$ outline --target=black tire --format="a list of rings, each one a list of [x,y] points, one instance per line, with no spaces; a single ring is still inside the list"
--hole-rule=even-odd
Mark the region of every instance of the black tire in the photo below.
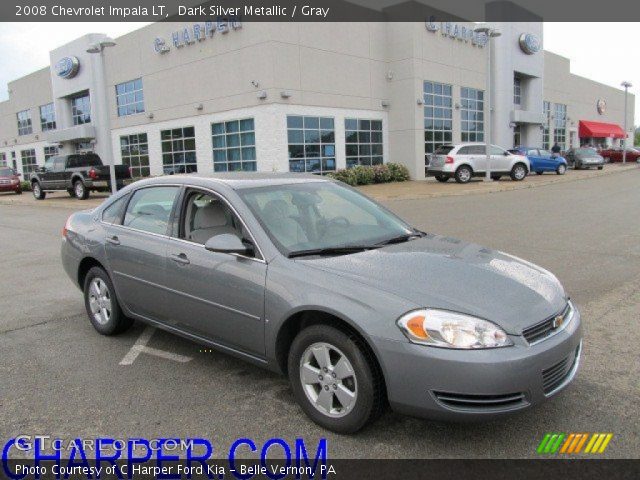
[[[23,192],[21,188],[19,191],[18,189],[15,193],[18,195],[21,195]]]
[[[470,167],[466,165],[461,165],[456,171],[454,175],[455,181],[462,184],[468,183],[473,177],[473,172]]]
[[[575,171],[576,170],[580,170],[582,169],[582,165],[580,163],[576,162],[574,166]]]
[[[76,180],[73,184],[73,188],[75,197],[79,200],[85,200],[90,197],[89,196],[89,191],[82,180]]]
[[[32,191],[33,195],[36,200],[41,200],[45,199],[47,193],[43,191],[38,181],[34,181],[32,184]]]
[[[75,197],[75,194],[74,189],[68,189],[66,190],[70,197]]]
[[[510,174],[510,178],[514,181],[521,181],[525,179],[528,173],[526,165],[518,161],[512,168]]]
[[[117,300],[114,288],[109,276],[101,267],[92,267],[86,275],[83,287],[85,306],[90,321],[94,328],[102,335],[114,335],[125,331],[132,325],[133,320],[125,316]],[[110,308],[110,315],[101,317],[102,321],[99,321],[95,314],[92,310],[91,297],[94,280],[98,281],[100,285],[104,285],[106,290]]]
[[[597,169],[599,170],[603,170],[603,166],[598,166]]]
[[[557,175],[563,175],[565,174],[567,170],[567,166],[563,164],[561,164],[557,167],[556,171]]]
[[[379,416],[384,408],[384,382],[376,362],[357,336],[348,334],[329,325],[317,324],[304,329],[295,338],[289,351],[288,360],[288,371],[290,383],[296,400],[309,418],[322,427],[335,432],[344,434],[356,432]],[[353,376],[346,378],[344,385],[354,387],[356,394],[355,400],[350,410],[339,417],[332,416],[320,410],[307,395],[301,379],[301,366],[306,357],[306,353],[313,344],[324,344],[334,348],[333,354],[343,354],[352,366]],[[332,395],[331,406],[339,409],[343,408],[336,395]],[[333,380],[332,369],[324,372],[329,382],[343,383],[338,380]],[[330,392],[334,390],[327,384],[322,386],[319,380],[317,394],[322,392],[323,388]],[[318,362],[318,373],[323,376],[322,368]],[[307,385],[312,391],[316,386]],[[331,362],[339,363],[332,358]]]
[[[438,182],[445,183],[449,180],[450,177],[448,175],[436,174],[434,177]]]

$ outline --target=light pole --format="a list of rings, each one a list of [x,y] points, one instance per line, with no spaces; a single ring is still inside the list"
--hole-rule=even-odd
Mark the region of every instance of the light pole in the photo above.
[[[621,84],[625,89],[624,116],[624,134],[623,157],[623,164],[626,163],[627,137],[627,105],[628,89],[633,86],[629,81],[624,81]]]
[[[491,113],[492,109],[491,100],[492,100],[491,95],[491,39],[498,37],[502,34],[500,31],[485,24],[481,24],[474,28],[474,32],[480,34],[485,34],[487,38],[486,46],[487,48],[487,59],[486,76],[487,80],[486,87],[485,98],[487,105],[487,118],[485,124],[486,165],[485,169],[486,171],[484,181],[488,182],[492,181],[491,174],[491,155],[490,151],[491,141]]]
[[[104,143],[103,153],[104,151],[103,159],[109,166],[109,170],[111,190],[112,194],[117,193],[117,187],[115,171],[115,160],[113,156],[111,137],[110,118],[108,107],[108,98],[106,88],[106,77],[105,73],[103,52],[105,48],[117,45],[112,39],[105,37],[101,41],[92,44],[87,48],[86,52],[92,54],[99,54],[98,61],[95,66],[94,84],[97,95],[100,99],[99,106],[100,117],[99,121],[103,123],[106,134],[102,140]]]

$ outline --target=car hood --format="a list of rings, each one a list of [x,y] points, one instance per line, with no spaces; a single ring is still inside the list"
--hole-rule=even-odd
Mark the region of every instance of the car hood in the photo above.
[[[312,268],[320,269],[383,291],[390,292],[419,306],[446,309],[469,314],[495,322],[508,333],[519,335],[524,328],[541,321],[559,312],[566,305],[567,299],[563,288],[556,277],[545,269],[511,255],[449,237],[428,234],[424,237],[404,243],[391,245],[382,248],[349,255],[296,260]]]

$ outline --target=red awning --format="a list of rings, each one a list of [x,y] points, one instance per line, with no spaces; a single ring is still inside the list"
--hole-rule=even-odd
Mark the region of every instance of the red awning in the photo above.
[[[624,130],[618,125],[614,124],[591,121],[585,121],[581,120],[579,123],[579,137],[583,138],[587,137],[594,138],[625,138]]]

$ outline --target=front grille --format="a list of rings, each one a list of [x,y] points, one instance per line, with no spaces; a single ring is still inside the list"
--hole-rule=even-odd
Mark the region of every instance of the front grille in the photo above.
[[[545,394],[549,394],[558,388],[566,379],[572,370],[577,360],[578,360],[580,347],[577,347],[576,351],[559,362],[542,371],[543,383],[543,390]]]
[[[462,394],[433,391],[434,395],[440,403],[450,408],[474,411],[497,411],[514,409],[528,405],[524,393],[516,393],[497,395],[482,395]]]
[[[532,326],[528,327],[523,330],[523,335],[529,344],[535,343],[552,335],[561,328],[554,326],[557,317],[562,317],[562,326],[568,320],[571,313],[571,304],[568,303],[560,314],[556,314]]]

